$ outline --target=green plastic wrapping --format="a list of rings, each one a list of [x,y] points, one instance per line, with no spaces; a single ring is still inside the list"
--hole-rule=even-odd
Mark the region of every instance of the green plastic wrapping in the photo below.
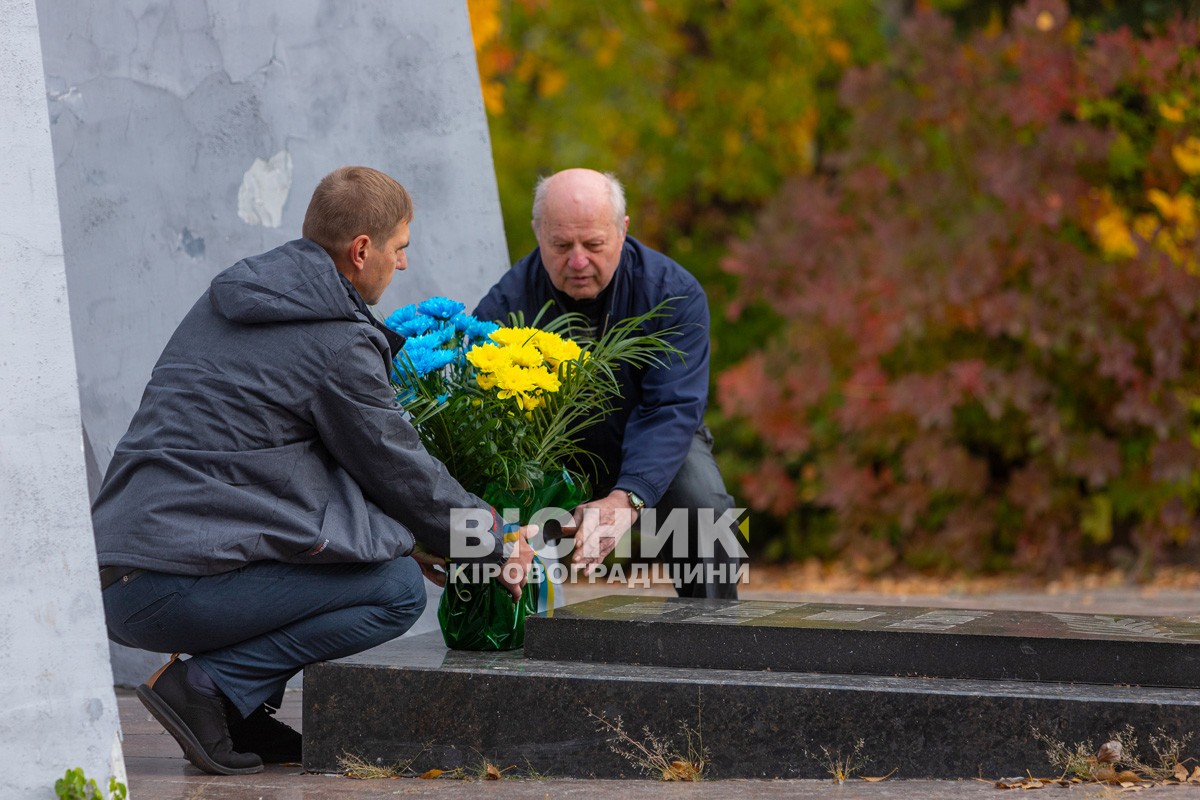
[[[453,565],[438,608],[438,619],[446,646],[458,650],[492,651],[517,649],[524,645],[525,617],[553,607],[552,587],[541,560],[535,555],[535,567],[517,602],[498,580],[472,580],[471,569],[455,570]],[[560,508],[569,511],[586,499],[585,489],[565,471],[550,475],[539,483],[518,491],[489,486],[482,497],[500,511],[510,508],[519,509],[519,524],[526,525],[536,512],[545,508]],[[516,539],[514,531],[505,535]]]

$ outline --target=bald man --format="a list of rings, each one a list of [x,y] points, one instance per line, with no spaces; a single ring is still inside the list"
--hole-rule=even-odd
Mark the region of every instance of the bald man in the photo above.
[[[582,346],[602,336],[618,321],[645,313],[664,300],[672,301],[668,316],[650,322],[647,333],[673,328],[680,334],[671,340],[686,356],[660,368],[621,367],[618,378],[624,390],[612,413],[584,434],[583,447],[597,456],[596,463],[585,463],[595,499],[573,510],[577,528],[572,561],[593,571],[637,522],[641,525],[642,551],[634,555],[664,563],[680,597],[737,598],[738,567],[745,557],[732,502],[712,454],[712,435],[703,421],[708,395],[709,313],[704,289],[681,265],[627,235],[629,223],[622,184],[612,175],[587,169],[569,169],[540,180],[535,188],[532,225],[539,246],[510,269],[473,311],[480,318],[506,322],[510,312],[521,311],[531,321],[546,307],[543,323],[567,313],[579,313],[588,321],[571,332]]]

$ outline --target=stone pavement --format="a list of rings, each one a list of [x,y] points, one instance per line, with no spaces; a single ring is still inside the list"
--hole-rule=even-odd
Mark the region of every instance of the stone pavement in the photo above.
[[[298,766],[270,766],[263,774],[220,778],[201,773],[185,761],[177,745],[145,711],[130,690],[117,691],[131,798],[158,800],[335,800],[342,797],[369,800],[402,796],[450,798],[489,796],[512,798],[685,798],[692,800],[732,797],[837,798],[841,800],[947,800],[951,798],[1002,797],[1008,795],[990,782],[1002,776],[968,776],[952,781],[905,780],[900,775],[876,784],[854,779],[840,786],[831,780],[787,780],[783,781],[711,780],[693,784],[666,783],[654,780],[622,781],[553,778],[533,779],[502,779],[498,781],[398,779],[355,780],[341,776],[307,774]],[[743,598],[780,600],[1018,610],[1038,610],[1140,615],[1200,615],[1200,589],[1158,589],[1154,586],[1078,588],[1050,593],[1007,589],[980,594],[957,592],[938,595],[851,591],[811,593],[752,586],[742,591]],[[673,594],[665,588],[633,590],[609,585],[569,587],[570,603],[611,593]],[[297,728],[301,728],[301,691],[290,689],[278,718]],[[1117,790],[1103,787],[1076,787],[1072,789],[1044,788],[1049,797],[1068,790],[1073,797],[1105,797]],[[1146,791],[1191,796],[1195,789],[1160,786]]]

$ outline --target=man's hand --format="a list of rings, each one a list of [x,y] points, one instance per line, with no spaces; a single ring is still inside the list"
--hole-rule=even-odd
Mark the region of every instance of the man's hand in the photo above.
[[[504,587],[510,592],[515,600],[519,600],[522,593],[522,587],[526,582],[531,567],[534,554],[533,547],[529,545],[528,540],[538,535],[539,529],[537,525],[527,525],[518,529],[518,536],[512,553],[501,569],[499,580]]]
[[[606,497],[580,505],[574,510],[574,519],[577,527],[574,552],[572,559],[573,563],[587,566],[590,575],[614,548],[621,538],[628,533],[636,518],[637,514],[626,492],[615,489]]]
[[[410,555],[418,564],[424,577],[439,587],[444,587],[447,579],[447,574],[444,570],[446,563],[445,559],[432,553],[424,551],[418,544]],[[441,566],[442,570],[434,569]]]

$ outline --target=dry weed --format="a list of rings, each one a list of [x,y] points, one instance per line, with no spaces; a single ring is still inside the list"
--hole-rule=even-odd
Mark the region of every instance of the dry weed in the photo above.
[[[599,729],[610,733],[610,749],[636,766],[647,774],[665,781],[701,781],[707,764],[707,753],[703,746],[699,704],[697,710],[697,724],[695,728],[686,723],[680,723],[680,735],[683,746],[678,745],[679,739],[669,740],[654,733],[647,726],[643,728],[641,739],[636,738],[626,731],[620,716],[610,720],[587,709],[587,714],[599,723]]]

